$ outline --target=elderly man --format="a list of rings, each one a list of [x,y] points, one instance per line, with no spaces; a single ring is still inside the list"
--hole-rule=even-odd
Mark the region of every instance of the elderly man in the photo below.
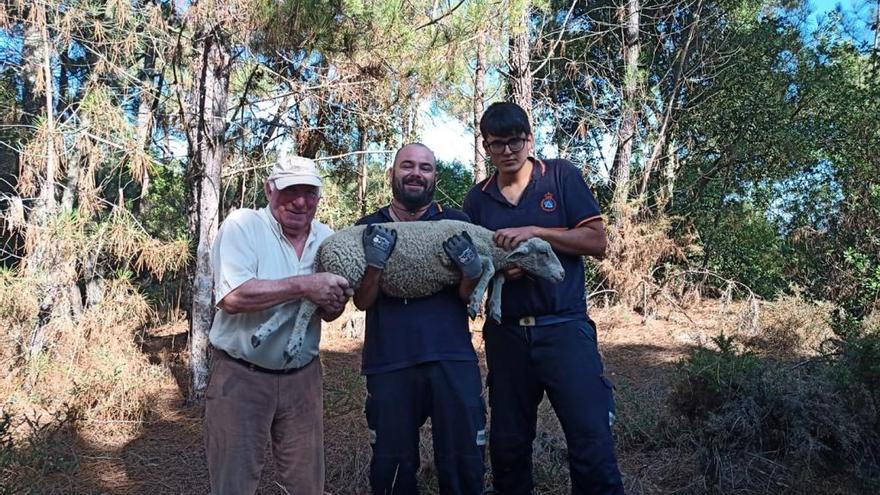
[[[314,161],[300,157],[282,155],[264,186],[269,206],[258,210],[240,209],[229,215],[220,228],[212,250],[217,311],[210,333],[215,358],[207,391],[204,429],[211,488],[213,495],[254,493],[258,485],[267,443],[271,442],[280,482],[289,493],[319,495],[323,493],[324,478],[322,375],[318,353],[320,322],[317,317],[310,322],[302,351],[287,364],[283,356],[289,332],[282,330],[274,332],[256,349],[251,345],[250,338],[256,330],[284,305],[296,305],[305,297],[319,305],[321,318],[328,322],[340,315],[351,292],[345,279],[329,273],[313,273],[313,261],[320,243],[333,232],[330,228],[314,220],[321,192],[321,180]]]

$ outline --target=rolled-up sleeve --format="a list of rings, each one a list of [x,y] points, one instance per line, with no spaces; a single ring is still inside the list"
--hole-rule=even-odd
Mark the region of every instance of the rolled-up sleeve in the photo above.
[[[222,224],[212,247],[212,264],[214,275],[215,300],[218,305],[226,295],[244,283],[257,276],[257,254],[253,243],[253,236],[249,234],[245,226],[247,217],[233,213]]]

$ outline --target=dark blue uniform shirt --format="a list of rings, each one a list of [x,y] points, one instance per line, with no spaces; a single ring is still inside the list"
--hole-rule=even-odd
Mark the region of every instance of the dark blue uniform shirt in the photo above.
[[[493,230],[533,225],[548,228],[569,229],[578,227],[601,216],[598,204],[578,169],[569,161],[558,159],[545,161],[533,159],[532,176],[517,205],[511,204],[501,193],[497,183],[497,172],[473,187],[469,192],[464,202],[464,210],[474,223]],[[556,284],[528,276],[504,283],[502,298],[502,318],[518,318],[524,316],[547,316],[551,315],[576,319],[586,318],[586,301],[583,257],[556,253],[565,271],[565,280]]]
[[[365,340],[362,358],[362,372],[366,375],[382,373],[401,369],[425,362],[446,360],[457,361],[473,361],[477,359],[472,345],[465,303],[458,297],[458,286],[451,286],[438,293],[428,297],[413,299],[400,299],[387,296],[380,291],[375,302],[366,312]],[[468,216],[458,210],[445,208],[433,202],[419,221],[432,221],[446,219],[469,221]],[[386,206],[359,220],[357,225],[393,222]]]

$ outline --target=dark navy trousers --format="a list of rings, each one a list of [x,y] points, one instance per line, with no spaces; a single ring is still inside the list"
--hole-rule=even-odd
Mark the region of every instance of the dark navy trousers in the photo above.
[[[603,376],[604,370],[598,351],[595,328],[590,321],[578,320],[542,326],[522,326],[517,323],[496,324],[489,319],[483,330],[489,374],[487,378],[491,416],[489,449],[495,490],[502,495],[531,494],[534,487],[532,471],[532,445],[536,435],[537,411],[545,391],[563,429],[568,450],[572,495],[624,494],[616,458],[609,418],[613,410],[613,396],[610,382]]]
[[[370,431],[373,454],[370,469],[370,482],[373,495],[413,495],[418,493],[416,474],[420,466],[419,445],[419,428],[431,417],[435,465],[441,494],[480,495],[484,486],[485,412],[479,368],[476,361],[435,361],[385,373],[367,375],[366,415]]]

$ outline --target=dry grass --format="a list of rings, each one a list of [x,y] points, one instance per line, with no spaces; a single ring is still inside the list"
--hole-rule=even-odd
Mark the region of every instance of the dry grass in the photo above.
[[[786,360],[800,358],[817,354],[823,343],[832,337],[831,318],[834,307],[831,303],[817,302],[808,302],[796,296],[785,296],[777,301],[764,303],[760,319],[760,332],[749,340],[749,344],[760,353],[767,356]]]
[[[703,311],[710,310],[709,314],[704,316],[710,323],[703,330],[691,333],[692,344],[711,347],[711,337],[722,333],[734,337],[739,344],[746,346],[759,356],[788,361],[809,358],[820,353],[822,345],[833,336],[831,325],[831,316],[835,309],[831,303],[807,301],[797,296],[785,296],[775,301],[764,301],[748,293],[744,299],[737,300],[729,297],[706,301],[702,305]]]
[[[20,349],[5,356],[3,371],[4,379],[0,389],[0,412],[14,418],[10,428],[10,435],[16,446],[13,464],[21,468],[46,452],[57,442],[67,442],[70,449],[76,437],[72,432],[84,425],[96,432],[101,431],[108,437],[130,437],[137,434],[144,419],[154,405],[167,370],[150,363],[137,344],[136,336],[150,316],[149,306],[125,279],[109,282],[103,302],[85,310],[76,322],[68,318],[55,318],[46,325],[47,345],[40,354],[25,359],[20,341],[28,334],[30,328],[19,328],[17,336],[13,321],[16,316],[32,317],[33,303],[16,313],[4,312],[3,325],[12,330],[4,335],[10,349]],[[24,301],[33,300],[31,290],[18,286],[18,296]],[[15,286],[8,282],[1,294]],[[24,470],[20,474],[25,477],[29,471]]]
[[[184,408],[182,397],[186,379],[178,373],[186,364],[186,323],[182,321],[147,330],[141,335],[119,321],[144,317],[141,309],[122,309],[131,293],[120,286],[117,296],[107,298],[106,319],[97,314],[87,316],[92,332],[71,332],[63,337],[65,352],[52,347],[55,370],[42,368],[41,390],[50,390],[45,380],[58,381],[57,391],[70,393],[72,382],[81,383],[78,398],[91,403],[89,412],[75,421],[54,420],[47,410],[58,403],[44,403],[41,422],[57,426],[43,430],[30,453],[34,468],[24,471],[40,493],[204,493],[208,491],[201,432],[201,411]],[[616,383],[618,455],[628,494],[704,494],[713,490],[696,435],[685,430],[670,409],[669,400],[677,363],[697,341],[715,333],[720,326],[733,324],[750,311],[741,301],[706,300],[686,314],[676,310],[649,320],[623,307],[592,310],[606,364],[606,374]],[[326,492],[339,495],[368,493],[370,451],[363,409],[365,382],[359,371],[362,336],[349,322],[355,314],[348,314],[324,328],[322,346],[325,388]],[[541,405],[538,437],[535,443],[535,473],[539,494],[569,493],[565,442],[557,420],[546,402]],[[748,493],[797,493],[779,484],[788,482],[786,471],[755,452],[750,457],[720,456],[719,472],[726,476],[742,466],[753,478],[766,482],[765,489]],[[761,330],[810,321],[810,309],[795,300],[760,304]],[[422,430],[422,494],[438,493],[428,424]],[[284,493],[274,482],[274,465],[268,456],[259,494]],[[838,480],[816,485],[815,493],[843,493],[844,482]],[[484,367],[481,322],[474,322],[474,343]],[[82,351],[86,348],[105,348],[104,354]],[[71,349],[78,344],[78,358],[71,360]],[[67,378],[67,369],[82,376]],[[804,316],[784,318],[796,313],[795,306]],[[131,422],[112,422],[124,418]]]
[[[600,272],[606,277],[608,285],[616,292],[618,300],[632,307],[641,307],[647,311],[648,299],[657,289],[654,279],[654,272],[663,260],[671,258],[684,258],[683,248],[667,236],[671,226],[671,221],[667,216],[654,219],[638,222],[625,222],[622,226],[608,225],[609,242],[605,257],[599,265]]]

